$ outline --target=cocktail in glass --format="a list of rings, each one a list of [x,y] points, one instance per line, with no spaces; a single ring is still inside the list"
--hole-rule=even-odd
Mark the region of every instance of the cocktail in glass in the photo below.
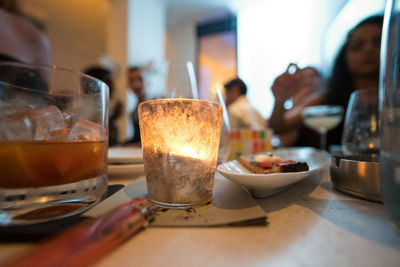
[[[326,144],[326,135],[328,131],[338,126],[342,120],[343,116],[343,109],[341,106],[325,105],[320,105],[316,106],[310,106],[305,108],[302,114],[303,121],[306,126],[316,131],[320,134],[320,148],[325,150],[327,149]]]
[[[102,199],[107,189],[108,113],[108,87],[101,81],[80,73],[54,67],[38,66],[16,63],[0,63],[0,225],[25,224],[47,221],[72,215],[84,211]]]

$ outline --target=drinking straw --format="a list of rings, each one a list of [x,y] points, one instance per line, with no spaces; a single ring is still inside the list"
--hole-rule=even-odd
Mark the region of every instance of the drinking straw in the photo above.
[[[192,93],[193,100],[194,99],[198,99],[198,93],[197,82],[194,67],[192,62],[191,61],[187,61],[186,64],[189,76]]]

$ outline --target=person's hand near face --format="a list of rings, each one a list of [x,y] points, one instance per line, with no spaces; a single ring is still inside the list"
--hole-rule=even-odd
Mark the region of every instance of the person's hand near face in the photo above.
[[[321,103],[322,97],[319,91],[320,83],[321,80],[318,71],[312,67],[307,67],[303,69],[298,68],[296,64],[290,64],[285,72],[276,78],[271,88],[275,98],[275,102],[273,111],[269,120],[269,126],[273,129],[276,134],[280,135],[281,140],[285,145],[289,145],[295,141],[302,121],[301,115],[304,108],[311,105],[316,105]],[[285,101],[292,98],[292,106],[288,111],[284,106]]]
[[[301,70],[294,64],[290,64],[285,72],[276,78],[271,88],[276,102],[281,103],[285,102],[285,101],[293,96],[298,91],[299,87],[302,77]]]

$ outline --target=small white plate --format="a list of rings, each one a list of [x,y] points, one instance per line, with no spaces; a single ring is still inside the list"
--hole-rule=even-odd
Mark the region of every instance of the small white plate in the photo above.
[[[329,154],[324,151],[307,147],[301,148],[283,148],[273,151],[273,154],[278,156],[285,160],[291,160],[307,162],[310,171],[285,173],[263,174],[256,174],[252,173],[243,166],[237,161],[235,160],[223,163],[216,168],[218,172],[228,179],[248,189],[254,198],[263,198],[271,196],[284,190],[289,186],[309,176],[315,172],[329,165]]]
[[[109,178],[113,178],[125,176],[126,177],[130,176],[135,177],[139,176],[140,175],[144,175],[144,164],[123,164],[121,165],[108,165],[108,174]]]
[[[125,147],[110,147],[108,151],[108,158],[109,164],[132,164],[143,163],[143,152],[141,147],[136,147],[129,146]]]

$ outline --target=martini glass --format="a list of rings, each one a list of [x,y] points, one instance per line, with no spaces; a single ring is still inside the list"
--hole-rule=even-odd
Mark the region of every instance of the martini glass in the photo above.
[[[310,106],[305,108],[302,114],[303,121],[306,126],[318,132],[320,136],[320,148],[326,150],[327,150],[326,144],[327,136],[327,132],[332,129],[339,125],[343,118],[343,109],[341,106],[329,105],[320,105],[316,106]]]

